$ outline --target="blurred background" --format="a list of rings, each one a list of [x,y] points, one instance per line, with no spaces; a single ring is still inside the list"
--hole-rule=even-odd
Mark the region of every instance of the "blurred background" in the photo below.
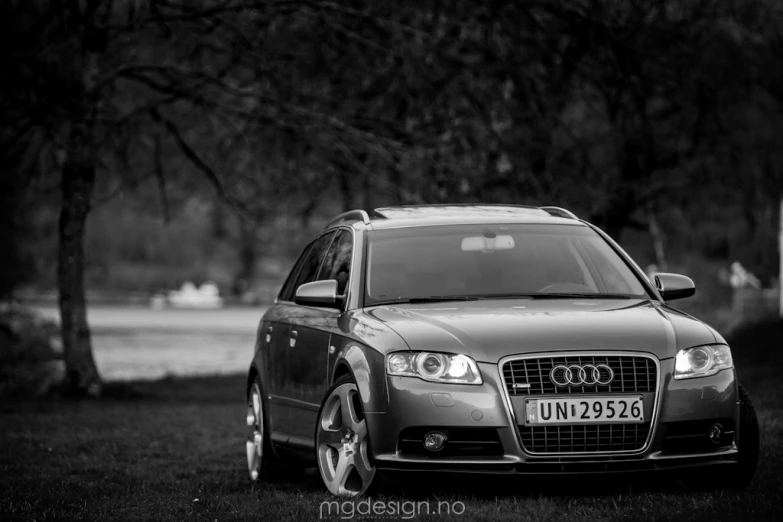
[[[166,0],[7,0],[0,3],[3,79],[0,83],[0,280],[4,381],[19,387],[19,357],[53,362],[46,371],[66,372],[73,387],[86,389],[105,380],[199,373],[242,372],[252,353],[256,323],[303,246],[332,216],[347,209],[402,204],[480,202],[563,206],[608,231],[645,269],[689,274],[697,284],[697,295],[677,305],[723,331],[779,313],[779,228],[783,178],[783,7],[777,0],[482,1]],[[67,317],[61,338],[56,325],[62,310]],[[88,369],[93,352],[98,372]]]

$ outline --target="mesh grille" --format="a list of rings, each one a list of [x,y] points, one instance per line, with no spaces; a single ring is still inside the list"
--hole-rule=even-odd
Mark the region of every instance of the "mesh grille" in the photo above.
[[[504,363],[502,370],[509,395],[561,395],[593,393],[642,393],[655,391],[657,379],[657,370],[654,362],[647,357],[629,356],[570,356],[568,357],[548,357],[512,360]],[[614,375],[613,381],[608,386],[592,385],[559,387],[552,383],[549,376],[551,369],[558,365],[572,365],[605,364],[612,368]],[[513,385],[530,385],[524,388]]]
[[[519,426],[520,433],[524,449],[530,453],[582,453],[620,451],[633,451],[640,450],[645,444],[650,428],[650,422],[631,424],[575,425],[547,426]]]

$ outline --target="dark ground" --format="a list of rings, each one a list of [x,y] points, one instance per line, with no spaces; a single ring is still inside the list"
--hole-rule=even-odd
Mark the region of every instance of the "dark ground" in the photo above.
[[[175,379],[115,386],[108,390],[109,397],[99,401],[78,401],[61,398],[0,403],[0,519],[38,520],[79,519],[213,520],[318,520],[321,502],[329,499],[312,469],[302,479],[251,486],[247,478],[244,451],[244,377],[239,376]],[[760,419],[762,440],[761,455],[755,480],[747,492],[699,491],[692,483],[661,479],[645,482],[614,481],[609,485],[601,478],[545,484],[528,481],[486,481],[470,475],[456,483],[434,480],[421,487],[378,499],[402,501],[462,501],[466,509],[461,516],[430,515],[418,518],[434,520],[736,520],[783,520],[783,483],[783,381],[779,378],[783,361],[783,323],[770,323],[740,332],[730,339],[741,379],[754,400]]]

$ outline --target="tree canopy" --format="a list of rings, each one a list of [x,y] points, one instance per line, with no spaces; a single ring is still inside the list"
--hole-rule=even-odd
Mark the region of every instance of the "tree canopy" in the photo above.
[[[0,130],[4,196],[16,205],[4,205],[1,240],[12,245],[3,264],[24,268],[24,257],[17,247],[25,209],[45,188],[59,187],[59,270],[61,309],[78,311],[64,328],[78,333],[65,347],[90,337],[79,309],[83,307],[84,226],[95,202],[152,182],[157,188],[162,218],[167,219],[170,205],[205,183],[239,218],[244,272],[252,272],[256,233],[282,213],[307,221],[331,193],[342,208],[392,203],[484,202],[555,203],[567,206],[618,236],[625,230],[645,230],[656,239],[656,255],[665,262],[663,241],[693,245],[709,255],[736,256],[766,278],[774,274],[777,260],[769,254],[778,202],[783,191],[783,152],[779,144],[783,123],[783,6],[773,0],[532,0],[510,1],[444,0],[346,0],[8,0],[0,6],[0,34],[4,51]],[[2,281],[7,292],[22,276]]]

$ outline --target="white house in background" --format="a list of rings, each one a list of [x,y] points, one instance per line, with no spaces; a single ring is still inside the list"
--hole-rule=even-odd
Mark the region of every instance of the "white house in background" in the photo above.
[[[188,308],[211,309],[221,308],[224,303],[223,298],[219,296],[219,290],[217,286],[214,282],[206,282],[197,288],[192,282],[187,282],[182,285],[181,290],[173,290],[168,292],[167,299],[169,305],[174,308]]]

